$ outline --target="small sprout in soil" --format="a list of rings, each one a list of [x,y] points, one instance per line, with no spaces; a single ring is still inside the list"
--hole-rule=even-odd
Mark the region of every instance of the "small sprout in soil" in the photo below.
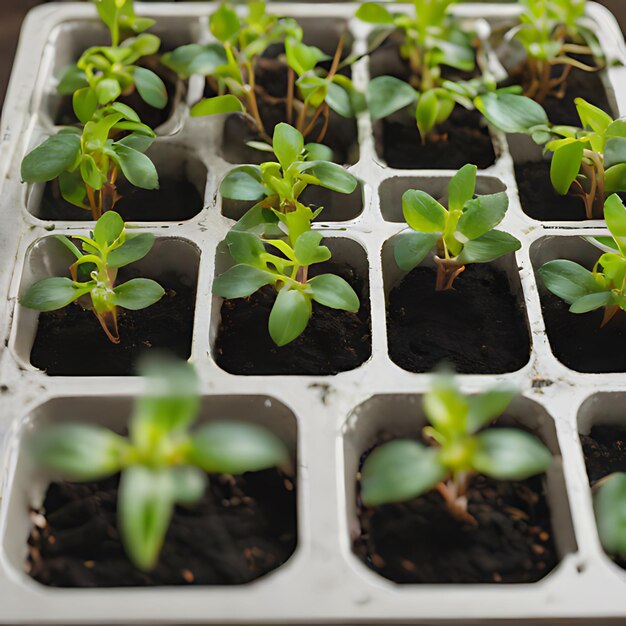
[[[149,571],[155,567],[176,505],[194,505],[204,496],[208,474],[239,474],[280,466],[289,467],[289,455],[282,441],[266,429],[252,423],[221,421],[206,423],[192,432],[190,428],[200,412],[197,376],[190,364],[159,360],[144,365],[140,372],[147,377],[147,393],[136,401],[128,426],[129,436],[124,437],[102,426],[74,423],[49,426],[38,435],[33,443],[33,454],[38,463],[60,473],[66,480],[87,482],[102,479],[121,472],[117,506],[118,528],[128,557],[138,569]]]
[[[617,194],[613,194],[606,201],[604,211],[607,225],[612,237],[586,237],[588,241],[597,247],[603,252],[591,271],[570,260],[556,260],[546,263],[539,269],[539,273],[547,289],[570,305],[570,312],[580,314],[604,308],[603,326],[608,323],[620,309],[626,310],[626,208]]]
[[[507,38],[516,40],[523,46],[526,56],[522,69],[524,80],[524,94],[540,103],[550,95],[560,99],[565,96],[568,78],[573,68],[591,72],[596,71],[603,66],[603,51],[595,34],[584,18],[586,0],[521,0],[522,12],[520,16],[520,24],[507,33]],[[581,55],[592,57],[593,66],[580,59]],[[559,75],[554,75],[557,68]]]
[[[355,89],[351,80],[337,72],[353,61],[352,57],[341,61],[343,49],[343,35],[340,41],[329,70],[320,67],[319,63],[332,60],[318,48],[303,44],[303,30],[294,19],[281,18],[268,13],[264,2],[249,2],[247,16],[240,19],[234,6],[224,2],[210,17],[210,31],[219,42],[203,46],[195,44],[184,46],[164,56],[163,62],[185,79],[192,74],[203,74],[216,95],[198,102],[192,109],[192,116],[203,116],[236,112],[245,112],[253,119],[260,137],[270,143],[269,131],[265,126],[258,107],[260,97],[275,105],[285,105],[287,123],[293,124],[307,138],[317,130],[316,141],[322,142],[326,134],[331,110],[344,117],[350,118],[364,108],[363,96]],[[271,45],[283,45],[285,52],[281,65],[288,76],[285,97],[271,97],[258,83],[256,77],[259,65],[272,62],[263,56]]]
[[[420,190],[410,190],[404,193],[402,200],[403,213],[406,221],[412,230],[398,235],[394,247],[394,257],[401,270],[410,271],[420,264],[436,246],[435,262],[437,266],[436,291],[451,289],[455,280],[464,270],[466,265],[472,263],[487,263],[521,248],[521,242],[511,235],[494,229],[503,219],[508,207],[508,198],[506,192],[480,196],[475,195],[477,167],[473,165],[466,165],[448,182],[447,209],[429,194]]]
[[[409,501],[435,489],[441,494],[453,514],[470,523],[477,523],[467,510],[467,491],[472,474],[480,474],[500,480],[523,480],[546,471],[552,463],[552,454],[538,439],[523,430],[512,428],[493,428],[483,429],[503,414],[515,395],[516,391],[502,385],[480,395],[463,396],[450,375],[438,375],[423,400],[423,408],[430,425],[423,428],[422,437],[429,442],[428,446],[411,439],[396,439],[377,448],[366,459],[361,472],[361,496],[364,506],[377,506],[388,503]]]
[[[136,90],[145,103],[158,109],[164,109],[168,99],[166,87],[160,77],[150,69],[136,65],[140,59],[157,53],[161,44],[160,39],[155,35],[142,32],[154,24],[153,20],[137,17],[134,12],[132,0],[96,0],[97,9],[102,20],[109,29],[111,36],[111,46],[98,46],[87,49],[81,56],[76,65],[65,68],[57,88],[60,95],[73,95],[73,105],[76,116],[84,124],[90,120],[98,107],[105,106],[116,100],[121,96],[127,96]],[[124,30],[130,30],[139,34],[120,43],[120,33]]]
[[[267,144],[253,143],[258,148],[274,154],[279,162],[269,161],[259,165],[247,165],[236,167],[229,172],[221,183],[220,191],[223,197],[228,199],[259,202],[238,222],[238,228],[247,230],[261,223],[271,222],[276,223],[278,218],[275,214],[267,213],[270,209],[282,214],[297,210],[301,216],[308,214],[309,223],[322,210],[319,209],[314,213],[299,201],[300,196],[309,185],[320,186],[342,194],[349,194],[354,191],[358,183],[357,179],[340,165],[330,162],[331,152],[325,145],[310,143],[305,145],[303,135],[293,127],[285,123],[280,123],[275,128],[271,147]]]
[[[594,487],[594,507],[598,532],[602,546],[608,554],[626,560],[626,473],[617,472],[606,477],[597,483]]]
[[[128,106],[117,102],[95,112],[92,119],[87,122],[81,132],[78,128],[68,127],[47,139],[24,158],[21,168],[22,181],[30,183],[42,183],[58,179],[61,195],[67,202],[91,212],[93,220],[97,220],[107,211],[111,210],[120,198],[116,189],[116,183],[120,170],[131,185],[145,189],[158,189],[159,184],[157,171],[151,160],[144,153],[152,144],[155,134],[149,127],[141,123],[136,113]]]
[[[225,238],[229,251],[236,264],[214,280],[213,293],[228,299],[248,297],[266,285],[273,285],[277,292],[277,297],[270,314],[268,326],[271,338],[278,347],[283,346],[297,339],[305,330],[311,318],[313,301],[327,307],[356,313],[360,307],[359,298],[349,283],[342,278],[332,274],[322,274],[309,279],[309,266],[330,260],[331,253],[328,247],[321,245],[322,235],[310,229],[310,208],[302,207],[284,214],[273,210],[286,234],[287,238],[271,238],[263,239],[256,233],[233,228]],[[279,254],[270,253],[265,247],[273,247]]]
[[[115,211],[109,211],[97,221],[91,238],[74,234],[73,238],[82,242],[82,251],[66,236],[53,236],[67,247],[77,260],[69,267],[71,278],[63,277],[46,278],[34,284],[20,299],[20,305],[39,311],[54,311],[65,307],[78,300],[82,306],[93,311],[110,341],[116,344],[120,342],[117,319],[117,307],[132,310],[139,310],[149,307],[161,299],[164,294],[163,288],[152,279],[136,278],[115,286],[118,269],[145,257],[154,245],[154,236],[149,233],[131,235],[127,234],[123,220]]]

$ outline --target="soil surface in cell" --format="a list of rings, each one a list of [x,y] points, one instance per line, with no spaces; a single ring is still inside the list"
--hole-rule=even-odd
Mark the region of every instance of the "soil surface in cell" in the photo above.
[[[453,290],[435,292],[436,270],[421,266],[410,272],[390,293],[387,320],[390,358],[402,368],[412,372],[428,372],[442,362],[450,364],[460,373],[474,374],[501,373],[515,371],[523,367],[529,360],[530,346],[524,309],[512,292],[506,274],[489,264],[471,265],[455,280]]]
[[[313,314],[308,326],[301,336],[286,346],[278,347],[273,343],[268,330],[269,315],[276,298],[275,290],[272,286],[264,287],[250,297],[223,301],[221,311],[221,321],[214,349],[217,364],[223,369],[233,374],[256,375],[330,375],[357,368],[371,356],[371,328],[369,302],[369,291],[366,277],[361,276],[350,267],[329,262],[312,267],[311,276],[330,272],[342,277],[350,283],[360,298],[361,308],[357,314],[328,308],[313,302]]]
[[[177,104],[177,91],[182,88],[182,85],[174,72],[159,63],[159,57],[156,55],[139,60],[138,65],[149,69],[156,73],[164,82],[168,96],[167,105],[162,109],[158,109],[149,105],[141,98],[135,89],[131,94],[120,96],[119,101],[131,107],[138,115],[142,122],[151,128],[156,129],[170,119]],[[62,96],[55,117],[55,124],[65,126],[74,125],[78,123],[73,107],[71,96]]]
[[[28,572],[36,580],[46,585],[57,587],[115,587],[169,585],[235,585],[250,582],[277,568],[289,559],[296,547],[297,539],[296,494],[293,482],[274,470],[236,476],[212,476],[204,497],[197,505],[177,506],[156,568],[150,572],[139,571],[128,561],[120,540],[117,518],[118,477],[91,483],[53,483],[49,486],[42,509],[33,513],[34,524],[29,540]]]
[[[620,310],[609,323],[602,327],[603,311],[599,310],[584,314],[573,314],[569,312],[569,305],[547,291],[542,297],[542,308],[547,332],[553,353],[562,363],[573,370],[585,373],[599,373],[626,372],[626,353],[618,347],[626,345],[626,314]]]
[[[498,481],[479,476],[472,479],[468,492],[468,511],[477,522],[476,526],[454,517],[438,492],[433,492],[405,503],[384,505],[374,508],[360,507],[358,512],[362,534],[354,543],[353,549],[359,558],[372,570],[396,583],[528,583],[538,581],[552,570],[558,562],[549,512],[542,476],[520,482]]]
[[[117,182],[117,191],[122,197],[115,205],[114,209],[126,222],[152,222],[183,221],[193,218],[202,210],[204,201],[194,184],[187,179],[159,176],[159,190],[147,190],[135,187],[122,178]],[[62,199],[57,182],[47,183],[44,192],[39,217],[44,220],[70,220],[87,221],[92,219],[91,212],[73,205]]]
[[[57,311],[40,313],[37,335],[31,353],[31,364],[52,376],[102,376],[135,374],[137,361],[142,355],[151,350],[166,351],[184,360],[190,357],[193,328],[196,286],[182,283],[179,277],[173,274],[166,274],[156,280],[167,291],[160,301],[146,309],[135,311],[118,309],[120,343],[116,345],[109,341],[94,314],[75,303]],[[117,284],[140,276],[135,271],[122,268]]]
[[[475,164],[479,169],[485,169],[494,164],[496,157],[492,141],[486,125],[482,123],[480,114],[476,111],[469,111],[461,107],[457,106],[449,119],[437,128],[436,133],[427,138],[426,143],[422,143],[414,118],[398,121],[394,118],[382,119],[382,157],[390,167],[400,169],[459,169],[467,163]]]

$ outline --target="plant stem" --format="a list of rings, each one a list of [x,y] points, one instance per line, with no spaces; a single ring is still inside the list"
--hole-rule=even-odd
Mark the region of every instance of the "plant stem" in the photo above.
[[[294,96],[295,74],[294,70],[290,66],[288,69],[288,86],[286,108],[287,119],[287,123],[291,125],[293,117],[293,104]]]
[[[95,194],[95,190],[90,186],[86,184],[86,190],[92,215],[92,219],[96,221],[100,218],[102,214],[99,204],[96,200]]]
[[[245,88],[245,93],[248,101],[250,112],[256,123],[259,133],[264,140],[271,144],[272,141],[265,129],[262,119],[260,115],[255,91],[256,89],[254,70],[249,60],[245,65],[248,75],[248,83]]]
[[[436,291],[444,291],[449,290],[452,288],[454,281],[465,269],[465,265],[460,265],[452,259],[443,259],[438,256],[435,256],[435,262],[437,266]]]

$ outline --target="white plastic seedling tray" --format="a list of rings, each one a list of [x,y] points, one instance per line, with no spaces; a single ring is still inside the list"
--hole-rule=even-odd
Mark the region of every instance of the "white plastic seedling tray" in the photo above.
[[[25,574],[26,542],[31,527],[27,508],[41,499],[48,478],[32,469],[24,452],[24,436],[49,420],[82,419],[116,425],[125,417],[131,397],[143,389],[140,378],[49,377],[28,363],[37,317],[17,304],[17,297],[31,282],[63,263],[46,238],[54,233],[86,233],[90,222],[44,222],[37,217],[38,188],[20,184],[19,163],[28,150],[54,131],[55,72],[104,35],[90,3],[47,4],[33,11],[26,21],[3,115],[0,154],[0,434],[0,623],[75,624],[339,624],[626,624],[626,574],[604,554],[598,540],[579,435],[597,421],[625,421],[626,375],[584,375],[566,368],[553,356],[545,332],[534,268],[566,247],[585,255],[585,244],[577,236],[604,233],[602,222],[541,224],[522,213],[506,136],[493,132],[497,162],[479,175],[485,190],[506,188],[511,203],[503,227],[524,242],[521,251],[503,263],[526,310],[532,345],[531,359],[522,370],[504,376],[461,376],[461,383],[467,392],[479,392],[504,378],[518,385],[522,393],[510,414],[542,437],[556,457],[546,481],[561,564],[539,583],[519,585],[395,585],[370,571],[351,553],[351,534],[358,532],[354,498],[356,463],[381,427],[400,433],[417,432],[421,418],[420,395],[428,388],[429,376],[405,372],[389,359],[386,340],[386,296],[399,274],[384,243],[401,231],[400,196],[408,188],[438,189],[454,172],[391,170],[377,159],[372,125],[366,112],[358,118],[358,160],[350,169],[363,183],[363,212],[348,221],[320,223],[338,256],[349,255],[352,264],[369,271],[372,324],[372,357],[358,369],[333,376],[234,376],[220,369],[212,358],[212,344],[218,325],[221,300],[211,295],[212,277],[229,261],[219,245],[233,222],[222,215],[218,184],[232,165],[221,157],[223,119],[189,119],[188,104],[202,97],[203,77],[192,76],[186,98],[161,130],[152,152],[172,174],[187,166],[192,180],[204,193],[204,210],[185,223],[135,224],[131,227],[156,233],[162,253],[144,261],[154,276],[169,263],[198,281],[192,360],[201,376],[205,418],[253,418],[269,425],[289,443],[298,460],[298,548],[287,564],[260,580],[243,586],[134,589],[51,589],[38,584]],[[155,31],[169,46],[210,39],[206,18],[218,3],[139,4],[138,12],[158,19]],[[271,11],[300,18],[322,38],[349,26],[357,53],[365,53],[369,27],[353,19],[357,4],[274,4]],[[624,41],[610,12],[591,2],[588,10],[610,61],[626,59]],[[455,9],[464,17],[496,23],[516,16],[516,6],[468,3]],[[605,74],[609,96],[617,111],[626,106],[626,69],[613,65]],[[352,68],[356,85],[365,90],[368,80],[368,61],[365,57]],[[525,146],[514,138],[511,147],[516,153]]]

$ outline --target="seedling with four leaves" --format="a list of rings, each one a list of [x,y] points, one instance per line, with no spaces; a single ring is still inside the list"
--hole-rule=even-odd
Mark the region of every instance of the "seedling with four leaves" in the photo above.
[[[508,207],[508,198],[505,192],[479,196],[475,196],[477,167],[473,165],[466,165],[453,176],[448,185],[448,209],[423,190],[410,190],[404,193],[402,200],[403,215],[412,231],[400,234],[395,241],[394,256],[401,270],[410,271],[419,265],[432,250],[436,250],[434,258],[437,268],[436,291],[451,289],[455,280],[464,270],[466,265],[472,263],[487,263],[521,248],[519,240],[507,233],[494,229],[503,219]]]
[[[145,364],[139,373],[148,377],[146,394],[136,400],[128,425],[129,435],[125,437],[102,426],[90,424],[68,423],[49,426],[39,433],[33,442],[33,456],[38,463],[59,473],[67,480],[85,482],[101,480],[121,472],[117,502],[118,529],[128,557],[139,570],[150,571],[156,566],[176,504],[193,505],[202,500],[209,474],[240,474],[268,469],[277,466],[289,469],[289,455],[284,443],[268,430],[256,424],[229,420],[208,422],[191,431],[191,427],[200,413],[197,376],[191,364],[159,360]]]
[[[603,252],[591,271],[573,261],[561,259],[548,262],[539,269],[539,274],[547,289],[570,305],[570,312],[577,314],[587,313],[599,309],[604,309],[603,326],[609,322],[619,310],[626,310],[626,209],[618,195],[614,194],[607,199],[604,208],[605,218],[611,237],[587,237],[586,239]]]
[[[86,123],[82,131],[72,127],[65,128],[49,138],[27,155],[22,162],[21,173],[23,181],[31,183],[42,183],[58,179],[61,195],[68,202],[80,208],[91,211],[92,219],[97,220],[107,211],[112,210],[120,197],[117,192],[116,183],[120,170],[131,184],[144,189],[158,189],[159,184],[157,171],[151,160],[144,153],[152,144],[155,134],[149,127],[141,123],[136,113],[128,106],[116,102],[94,114],[94,118]]]
[[[120,340],[117,317],[118,307],[130,310],[139,310],[149,307],[161,299],[165,292],[161,286],[153,280],[142,278],[135,278],[116,286],[118,269],[144,258],[154,245],[154,237],[150,232],[133,235],[127,233],[122,218],[113,211],[108,211],[97,221],[91,238],[73,234],[72,239],[82,242],[82,251],[66,236],[55,236],[77,258],[70,268],[71,278],[63,277],[46,278],[32,285],[20,299],[21,306],[44,312],[61,309],[78,300],[81,305],[92,310],[110,341],[117,344]]]
[[[361,498],[364,505],[374,507],[389,503],[410,501],[436,488],[454,515],[469,523],[477,523],[468,511],[467,492],[472,475],[480,474],[500,480],[523,480],[544,472],[550,467],[552,460],[551,452],[535,437],[521,429],[509,428],[485,428],[505,412],[515,395],[514,390],[504,386],[497,387],[480,395],[466,396],[461,393],[450,375],[439,375],[434,380],[430,390],[423,398],[423,409],[429,423],[421,433],[428,446],[413,439],[396,439],[375,449],[364,462],[361,473]]]

